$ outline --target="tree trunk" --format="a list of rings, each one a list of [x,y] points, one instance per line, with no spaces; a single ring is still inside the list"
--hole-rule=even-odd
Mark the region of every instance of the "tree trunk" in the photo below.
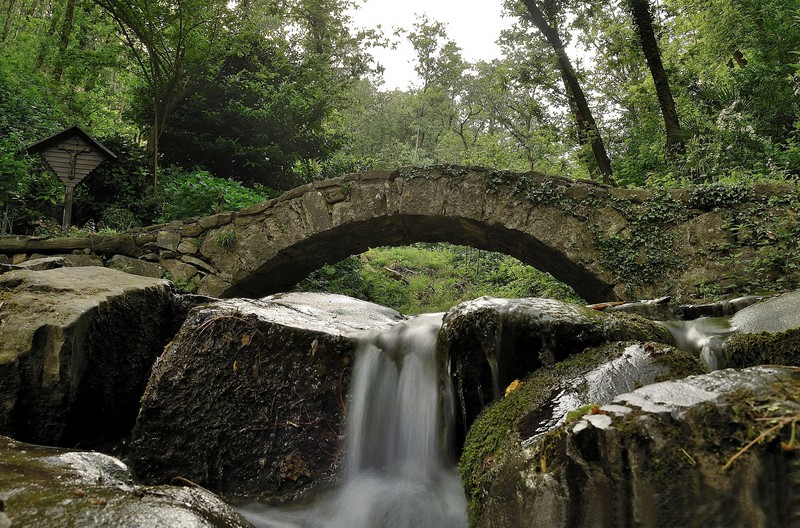
[[[160,128],[159,110],[157,102],[157,97],[155,94],[153,101],[154,118],[148,135],[146,147],[146,153],[149,158],[151,164],[153,175],[153,183],[154,193],[157,189],[158,181],[158,173],[159,169],[158,162],[158,156],[159,152],[158,145],[161,133]]]
[[[653,18],[650,6],[649,0],[628,0],[635,30],[639,38],[641,46],[651,73],[665,126],[666,138],[666,152],[669,157],[685,154],[684,138],[667,75],[662,62],[653,24]]]
[[[54,78],[57,80],[61,80],[66,53],[69,46],[69,42],[74,26],[74,16],[75,0],[68,0],[63,21],[62,22],[59,40],[59,56],[54,71]]]
[[[6,19],[3,26],[2,35],[0,35],[0,42],[5,41],[9,35],[14,17],[14,8],[17,0],[9,0]]]
[[[48,46],[47,44],[55,34],[58,27],[59,18],[55,9],[53,9],[51,13],[51,20],[46,35],[46,37],[41,40],[39,53],[37,59],[35,69],[39,70],[43,68],[47,56]]]
[[[572,103],[579,132],[579,139],[583,146],[590,145],[596,167],[590,167],[590,172],[600,176],[603,183],[612,184],[612,175],[611,164],[601,136],[575,71],[565,50],[565,46],[557,32],[547,21],[542,11],[533,0],[523,0],[531,20],[554,50],[557,56],[567,95]]]

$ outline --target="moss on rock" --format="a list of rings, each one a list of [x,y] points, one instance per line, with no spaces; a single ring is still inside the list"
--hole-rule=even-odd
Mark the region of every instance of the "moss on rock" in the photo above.
[[[670,379],[705,372],[707,368],[693,356],[666,345],[651,342],[644,344],[613,342],[575,354],[563,361],[536,371],[527,377],[519,388],[486,408],[473,423],[466,438],[459,468],[467,495],[471,520],[478,518],[483,507],[483,502],[500,470],[515,466],[522,461],[522,447],[536,432],[537,428],[553,411],[554,404],[567,392],[574,396],[567,401],[576,402],[572,409],[564,409],[562,420],[570,410],[590,404],[603,404],[609,402],[619,393],[613,390],[615,383],[602,383],[601,379],[609,380],[609,374],[602,367],[628,354],[642,354],[646,363],[654,366],[654,370],[630,368],[626,373],[632,386],[650,383],[657,379]],[[543,450],[540,459],[545,467],[551,468],[559,464],[558,450],[551,443],[560,441],[557,435],[546,433],[538,437],[536,445]]]
[[[766,332],[735,334],[726,342],[723,350],[729,364],[734,368],[742,368],[752,366],[769,364],[774,365],[781,365],[800,366],[800,327],[785,331],[772,333]]]

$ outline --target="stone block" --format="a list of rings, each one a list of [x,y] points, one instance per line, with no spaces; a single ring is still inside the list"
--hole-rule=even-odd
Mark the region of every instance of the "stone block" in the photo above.
[[[193,254],[197,253],[198,249],[196,242],[193,240],[184,240],[180,242],[177,248],[177,251],[182,254]]]
[[[196,237],[203,233],[203,228],[199,224],[193,223],[194,224],[189,224],[185,226],[181,229],[181,235],[184,237]]]
[[[198,273],[198,270],[193,266],[182,261],[169,259],[161,262],[163,266],[170,275],[172,280],[188,281]]]
[[[176,251],[179,244],[181,240],[181,236],[178,232],[168,231],[162,230],[157,233],[156,240],[156,245],[160,248],[166,249],[170,251]]]
[[[201,269],[210,273],[215,273],[218,271],[208,263],[196,257],[191,256],[187,255],[184,255],[179,259],[199,269]]]
[[[116,255],[108,262],[108,267],[129,273],[135,275],[154,278],[162,278],[166,269],[162,266],[155,263],[129,257],[122,255]]]
[[[103,260],[100,256],[94,255],[80,254],[63,255],[64,261],[64,265],[68,267],[104,266]]]

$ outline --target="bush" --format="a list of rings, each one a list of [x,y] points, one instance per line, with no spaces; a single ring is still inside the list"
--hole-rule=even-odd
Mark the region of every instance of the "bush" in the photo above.
[[[238,210],[253,204],[265,201],[277,194],[264,186],[257,190],[245,186],[236,180],[219,178],[202,169],[187,171],[173,165],[162,173],[159,197],[162,203],[159,221],[163,222],[195,216],[205,216],[225,211]]]

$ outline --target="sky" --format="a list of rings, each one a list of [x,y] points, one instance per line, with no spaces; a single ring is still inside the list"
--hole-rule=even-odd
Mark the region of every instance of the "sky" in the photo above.
[[[513,19],[502,17],[502,0],[366,0],[358,10],[350,13],[356,27],[373,28],[380,25],[386,36],[392,37],[393,29],[399,26],[410,31],[418,15],[427,14],[428,18],[447,24],[447,34],[462,50],[462,56],[466,61],[489,60],[500,57],[500,49],[495,42],[499,37],[501,30],[513,24]],[[385,67],[383,89],[405,89],[418,80],[413,65],[414,52],[410,45],[404,37],[396,50],[374,49],[373,56]]]

